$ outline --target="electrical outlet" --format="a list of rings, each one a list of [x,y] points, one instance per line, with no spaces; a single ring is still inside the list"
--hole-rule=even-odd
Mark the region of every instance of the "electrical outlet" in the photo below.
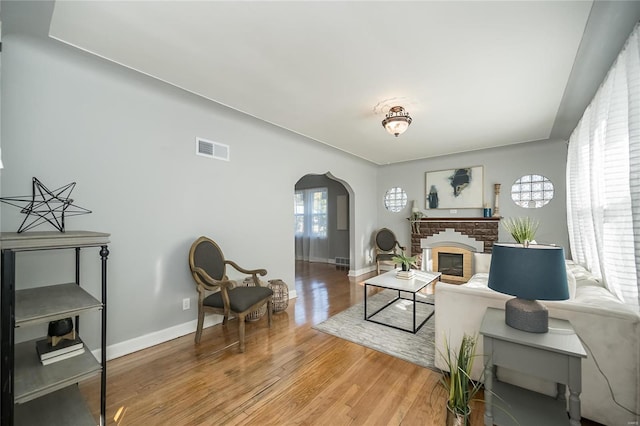
[[[451,210],[450,211],[451,214],[456,214],[457,212],[457,210],[453,209]]]
[[[182,304],[183,310],[189,310],[190,308],[190,298],[184,298],[182,302]]]

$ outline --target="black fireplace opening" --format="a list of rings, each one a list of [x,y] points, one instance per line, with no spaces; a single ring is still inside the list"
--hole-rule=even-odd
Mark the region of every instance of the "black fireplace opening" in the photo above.
[[[464,277],[463,268],[463,254],[450,253],[438,252],[438,271],[445,275]]]

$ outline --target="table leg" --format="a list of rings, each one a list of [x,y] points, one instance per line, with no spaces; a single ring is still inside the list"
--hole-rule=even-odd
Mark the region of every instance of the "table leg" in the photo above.
[[[415,335],[416,331],[416,292],[413,292],[413,332]]]
[[[364,305],[364,319],[367,320],[367,285],[365,282],[364,287],[364,299],[363,297]]]
[[[581,426],[581,417],[580,410],[581,412],[580,403],[580,392],[577,392],[570,388],[569,404],[570,426]]]
[[[581,385],[581,359],[576,357],[569,357],[569,406],[570,426],[581,426],[581,405],[580,401]]]
[[[566,385],[565,385],[561,383],[557,383],[557,394],[556,399],[560,401],[565,401],[566,403]]]
[[[487,336],[483,336],[484,346],[484,354],[489,355],[485,367],[485,381],[484,400],[485,404],[484,425],[487,426],[493,426],[492,401],[493,397],[492,388],[494,376],[494,371],[492,358],[491,354],[493,353],[493,342],[491,338]]]

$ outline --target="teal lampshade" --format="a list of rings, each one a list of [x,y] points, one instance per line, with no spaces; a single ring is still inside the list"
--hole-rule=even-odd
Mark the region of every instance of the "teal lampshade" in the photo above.
[[[511,244],[497,243],[493,245],[488,283],[488,287],[499,292],[515,296],[521,299],[534,300],[565,300],[569,298],[564,249],[561,247],[545,245],[530,245],[526,248],[520,244]]]

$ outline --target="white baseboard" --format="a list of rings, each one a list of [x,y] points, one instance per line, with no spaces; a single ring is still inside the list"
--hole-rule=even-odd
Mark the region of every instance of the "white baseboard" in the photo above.
[[[349,270],[348,276],[351,277],[356,277],[376,271],[376,267],[377,266],[374,265],[356,270]]]
[[[194,332],[196,331],[197,323],[197,319],[192,321],[154,332],[108,346],[107,349],[107,360],[111,360],[123,356],[157,345]],[[215,314],[206,314],[204,320],[203,329],[218,324],[222,323],[222,316]],[[102,352],[98,349],[91,352],[99,360]]]
[[[318,257],[296,257],[296,260],[301,261],[317,263],[322,263],[335,264],[335,259],[331,259]]]
[[[195,333],[197,326],[197,320],[193,320],[188,322],[164,329],[111,345],[107,346],[107,360],[111,360],[123,356],[184,336],[191,333]],[[206,314],[204,320],[203,329],[222,323],[222,315],[212,314]],[[91,352],[97,360],[101,360],[101,352],[99,349]],[[295,299],[297,295],[295,290],[289,290],[289,299]]]

